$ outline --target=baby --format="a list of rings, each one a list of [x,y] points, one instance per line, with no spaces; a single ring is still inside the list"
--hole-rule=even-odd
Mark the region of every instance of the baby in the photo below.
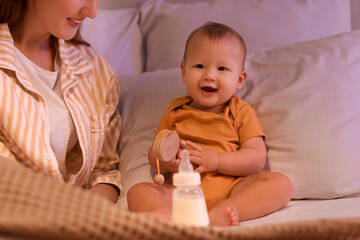
[[[189,152],[189,158],[195,167],[195,171],[201,173],[201,182],[209,214],[210,226],[236,226],[239,222],[264,216],[281,208],[289,202],[292,194],[292,184],[288,177],[281,173],[271,172],[261,172],[265,165],[266,157],[265,137],[255,113],[252,107],[233,94],[245,84],[247,76],[244,66],[246,51],[246,46],[242,37],[233,29],[222,24],[212,22],[202,26],[191,33],[186,43],[181,69],[181,76],[189,95],[171,101],[158,126],[157,133],[164,129],[176,131],[180,138],[186,140],[186,148]],[[163,220],[169,221],[171,217],[171,209],[173,186],[168,184],[158,185],[154,183],[139,183],[131,188],[128,194],[128,205],[131,212],[149,212]],[[164,172],[177,173],[180,160],[175,158],[168,162],[160,161],[160,169]],[[152,146],[149,151],[148,157],[151,166],[156,169],[156,159]]]

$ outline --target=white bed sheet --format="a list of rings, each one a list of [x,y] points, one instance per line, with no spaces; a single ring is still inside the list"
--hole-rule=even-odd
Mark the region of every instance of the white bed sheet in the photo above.
[[[243,228],[253,227],[260,226],[268,224],[276,224],[293,222],[302,221],[308,221],[322,219],[339,218],[343,218],[360,217],[360,196],[356,197],[326,200],[292,200],[287,206],[280,210],[264,217],[252,220],[241,222],[238,227]]]

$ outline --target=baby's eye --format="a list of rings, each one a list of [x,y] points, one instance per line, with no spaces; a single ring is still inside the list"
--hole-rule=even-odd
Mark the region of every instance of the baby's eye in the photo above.
[[[220,71],[225,71],[226,69],[227,68],[222,66],[217,69]]]
[[[196,64],[195,67],[199,69],[203,69],[204,67],[204,65],[200,64]]]

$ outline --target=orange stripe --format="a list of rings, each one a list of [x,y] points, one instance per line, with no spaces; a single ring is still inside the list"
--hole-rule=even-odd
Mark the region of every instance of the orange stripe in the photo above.
[[[1,59],[4,60],[8,60],[8,58],[12,58],[14,55],[14,53],[12,49],[8,48],[5,46],[0,45],[2,48],[1,50],[0,48]]]
[[[20,136],[19,137],[20,146],[23,146],[24,149],[26,145],[28,140],[29,130],[29,124],[26,124],[26,121],[22,121],[21,124],[22,131],[22,135]],[[20,94],[19,99],[21,103],[25,104],[25,93],[22,91],[20,91]],[[29,112],[29,107],[27,107],[26,110],[26,112]],[[22,107],[25,107],[23,104]]]
[[[11,36],[10,36],[7,34],[3,34],[3,32],[0,32],[0,37],[1,39],[12,40]]]

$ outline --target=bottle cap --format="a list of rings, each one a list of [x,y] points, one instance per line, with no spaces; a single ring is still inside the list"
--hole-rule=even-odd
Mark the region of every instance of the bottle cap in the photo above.
[[[181,172],[173,174],[173,185],[176,186],[196,186],[200,184],[201,182],[200,174],[197,172]]]
[[[197,172],[193,172],[193,167],[190,161],[189,160],[189,152],[186,150],[182,150],[181,155],[181,161],[179,167],[179,172],[174,174],[173,175],[173,185],[176,186],[195,186],[200,184],[201,182],[200,174]]]

